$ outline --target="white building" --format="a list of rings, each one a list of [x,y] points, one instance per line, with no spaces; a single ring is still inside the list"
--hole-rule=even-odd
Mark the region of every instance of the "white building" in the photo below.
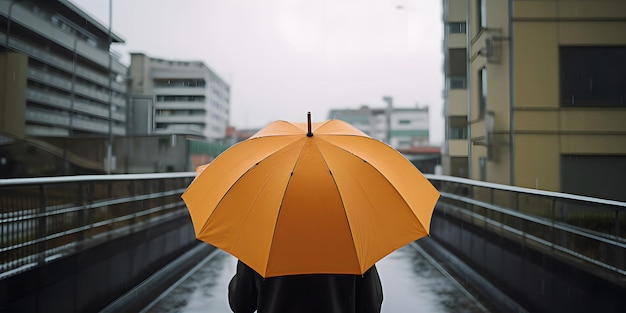
[[[329,119],[339,119],[348,122],[365,133],[372,137],[386,142],[396,149],[404,149],[425,146],[429,145],[429,112],[428,107],[422,108],[396,108],[390,106],[386,108],[370,108],[366,105],[358,109],[334,109],[329,111]]]
[[[166,60],[149,57],[141,53],[131,53],[130,75],[131,109],[128,116],[130,121],[128,132],[132,135],[155,134],[187,134],[200,136],[209,139],[224,138],[229,121],[230,105],[230,86],[220,77],[202,62],[198,61],[188,61]]]

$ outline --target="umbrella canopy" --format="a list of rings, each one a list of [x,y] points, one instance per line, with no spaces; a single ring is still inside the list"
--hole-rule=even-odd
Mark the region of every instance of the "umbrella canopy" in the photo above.
[[[230,253],[265,277],[299,274],[362,274],[379,260],[395,250],[428,234],[432,213],[440,194],[414,165],[392,147],[363,133],[349,124],[339,120],[312,123],[307,123],[273,122],[248,139],[229,148],[199,172],[182,196],[189,210],[197,238]]]

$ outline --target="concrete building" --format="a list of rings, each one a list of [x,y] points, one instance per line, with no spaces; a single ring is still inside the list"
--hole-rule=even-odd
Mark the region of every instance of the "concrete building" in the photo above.
[[[149,57],[141,53],[132,53],[129,73],[130,81],[131,102],[129,116],[132,121],[129,125],[129,134],[137,135],[152,134],[184,134],[200,136],[206,139],[217,139],[225,137],[229,122],[230,104],[230,86],[219,76],[202,62],[196,61],[184,61],[166,60]]]
[[[466,0],[443,0],[444,38],[444,66],[445,70],[444,111],[446,125],[445,130],[445,142],[442,148],[442,164],[443,174],[462,177],[468,177],[468,126],[467,59],[467,53]]]
[[[334,109],[329,111],[329,119],[339,119],[348,122],[365,133],[372,137],[386,142],[396,149],[406,149],[415,147],[426,146],[429,144],[429,112],[428,107],[422,108],[397,108],[390,105],[386,108],[371,108],[364,106],[358,109]]]
[[[447,87],[446,92],[447,136],[444,161],[445,173],[458,174],[463,163],[454,161],[464,156],[463,139],[467,146],[467,175],[458,175],[492,182],[621,200],[626,200],[623,190],[622,175],[626,170],[626,34],[626,1],[590,1],[548,0],[541,1],[501,0],[444,0],[444,21],[448,30],[446,40]],[[466,46],[466,88],[452,88],[453,81],[460,84],[454,77],[463,72],[459,61]],[[461,27],[464,20],[466,33],[464,47],[460,37],[451,32],[452,28]],[[466,134],[461,133],[463,116],[467,116]],[[467,90],[467,98],[463,104],[463,90]]]
[[[125,135],[126,115],[126,87],[125,80],[127,69],[110,51],[110,42],[123,43],[123,39],[67,0],[51,0],[47,1],[0,1],[0,134],[6,138],[18,139],[39,137],[106,136],[110,133],[116,136]]]

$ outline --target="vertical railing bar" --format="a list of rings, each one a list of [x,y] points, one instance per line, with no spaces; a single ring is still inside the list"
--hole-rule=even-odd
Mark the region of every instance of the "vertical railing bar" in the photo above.
[[[38,223],[38,238],[45,238],[47,234],[47,218],[45,214],[47,201],[46,200],[46,190],[44,185],[40,183],[39,188],[39,213],[36,218]],[[45,261],[45,257],[46,243],[47,242],[43,241],[38,244],[38,253],[37,251],[38,258],[37,263],[42,265]]]
[[[83,208],[78,211],[76,224],[75,227],[81,227],[86,225],[86,216],[84,198],[84,182],[78,182],[77,190],[78,196],[77,200],[77,204]],[[83,230],[76,235],[77,241],[76,250],[79,251],[82,249],[83,244],[85,240],[85,231]]]

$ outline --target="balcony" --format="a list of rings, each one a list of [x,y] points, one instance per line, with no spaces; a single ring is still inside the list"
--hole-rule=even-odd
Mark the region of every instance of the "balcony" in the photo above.
[[[13,37],[11,37],[9,43],[10,48],[25,54],[44,63],[51,65],[68,73],[72,73],[73,66],[72,62],[64,58],[52,54],[44,50],[40,49]],[[81,65],[77,65],[75,72],[77,76],[103,86],[109,86],[108,77],[104,76]],[[111,88],[121,93],[126,93],[126,85],[113,81],[111,85]],[[0,32],[0,41],[6,41],[6,34]]]
[[[56,126],[60,126],[64,128],[68,128],[70,119],[67,114],[55,113],[45,111],[41,110],[27,109],[25,115],[26,121]]]
[[[454,157],[467,157],[468,155],[468,144],[467,140],[463,139],[449,139],[448,142],[449,156]]]
[[[67,33],[51,23],[43,17],[35,14],[30,10],[17,5],[11,7],[10,19],[15,23],[19,23],[25,27],[62,46],[71,51],[76,47],[76,51],[82,56],[100,65],[105,68],[108,68],[109,52],[104,50],[94,47],[86,42],[75,37]],[[126,67],[119,61],[117,57],[113,56],[111,67],[113,72],[120,74],[126,74]],[[8,9],[12,2],[0,1],[0,10],[5,17],[9,15]],[[14,48],[13,43],[10,43],[11,48]],[[16,49],[20,51],[28,52],[22,49]],[[18,40],[12,37],[11,41]]]
[[[468,112],[467,97],[467,89],[448,89],[448,110],[447,114],[450,116],[467,116]]]
[[[206,115],[158,115],[154,117],[156,123],[179,123],[183,124],[190,123],[202,123],[202,124],[206,123]]]
[[[155,109],[168,110],[206,110],[207,106],[207,104],[203,102],[158,102],[157,101]]]
[[[186,95],[207,96],[207,89],[204,87],[156,87],[152,90],[154,94],[163,95],[182,95],[180,96]]]

